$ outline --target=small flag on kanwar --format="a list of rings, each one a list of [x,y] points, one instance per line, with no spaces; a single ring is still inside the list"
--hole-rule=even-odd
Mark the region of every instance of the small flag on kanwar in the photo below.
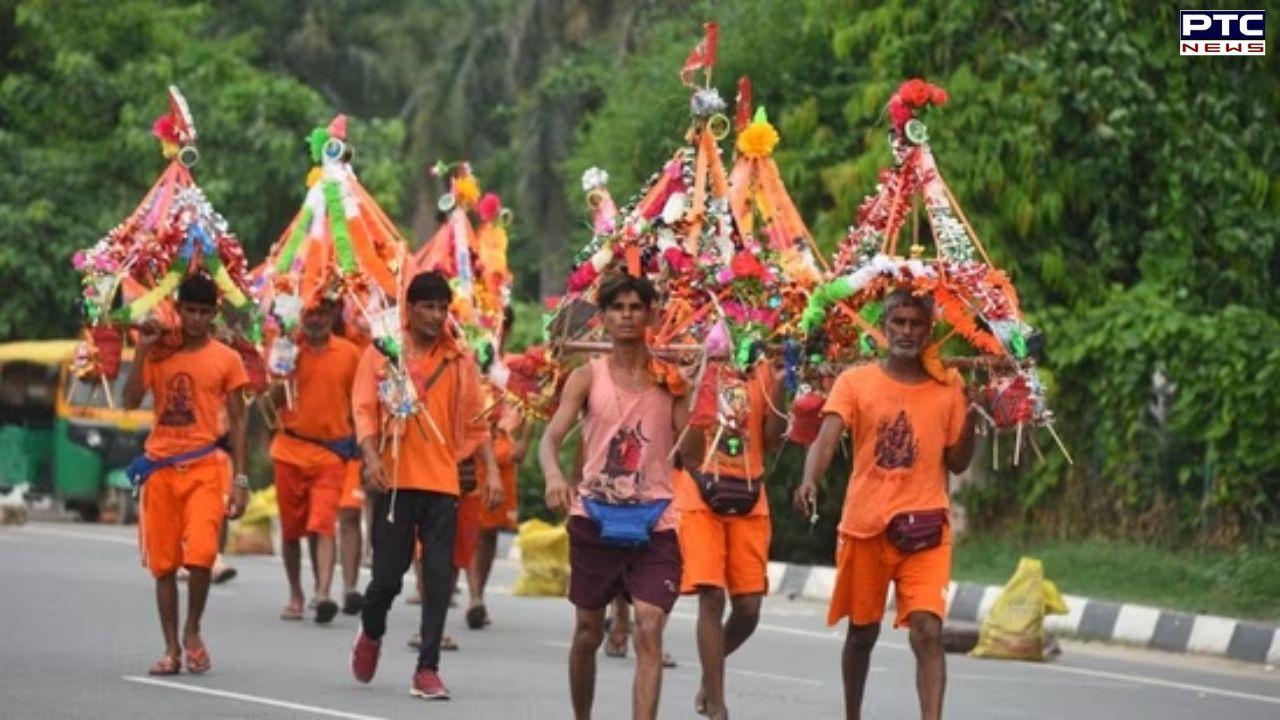
[[[680,74],[683,84],[690,88],[695,87],[693,83],[693,76],[699,70],[704,70],[708,78],[716,62],[718,34],[718,25],[714,23],[705,23],[705,36],[693,49],[686,59]]]

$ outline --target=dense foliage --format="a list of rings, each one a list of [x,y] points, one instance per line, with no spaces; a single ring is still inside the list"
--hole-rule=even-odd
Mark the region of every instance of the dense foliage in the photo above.
[[[1280,453],[1274,441],[1280,402],[1270,384],[1280,377],[1280,249],[1280,137],[1274,132],[1280,85],[1273,58],[1190,58],[1176,54],[1177,7],[1134,0],[922,1],[748,0],[711,3],[476,0],[427,4],[405,0],[169,4],[140,0],[109,3],[0,0],[0,260],[0,283],[29,289],[0,301],[0,338],[63,333],[73,324],[74,279],[64,262],[71,249],[91,242],[129,210],[162,163],[146,131],[171,81],[188,91],[202,136],[199,179],[257,258],[296,208],[306,167],[299,138],[336,109],[371,121],[354,129],[363,179],[418,238],[430,229],[436,189],[421,170],[438,157],[471,157],[485,183],[518,209],[512,252],[521,296],[531,303],[556,290],[571,251],[586,240],[578,177],[590,165],[607,167],[615,195],[624,200],[680,142],[688,98],[675,73],[708,17],[722,25],[716,85],[729,98],[739,75],[748,74],[783,137],[777,155],[783,177],[826,248],[837,242],[888,156],[883,105],[900,80],[920,75],[949,89],[951,104],[927,118],[939,166],[996,259],[1012,273],[1030,317],[1050,338],[1045,367],[1074,467],[1052,452],[1046,464],[1001,472],[963,491],[970,519],[987,528],[1030,527],[1064,537],[1098,532],[1174,542],[1266,541],[1280,514]],[[804,560],[830,556],[781,505],[803,455],[793,448],[781,457],[772,487],[778,524],[775,554]],[[840,470],[834,470],[817,538],[828,538],[839,503]],[[521,314],[523,335],[537,326],[531,304]],[[538,481],[531,461],[523,474],[533,501]],[[989,449],[974,468],[990,468]]]

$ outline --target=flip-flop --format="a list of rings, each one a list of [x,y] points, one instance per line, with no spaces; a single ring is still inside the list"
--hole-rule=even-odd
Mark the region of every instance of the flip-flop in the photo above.
[[[326,598],[317,602],[315,610],[315,622],[318,624],[326,624],[332,621],[339,611],[339,607],[335,601]]]
[[[166,655],[152,665],[147,674],[153,676],[169,676],[181,674],[181,662],[179,657]]]
[[[281,620],[290,621],[300,621],[304,619],[304,611],[300,608],[293,606],[287,606],[281,611],[279,616]]]
[[[705,693],[701,688],[696,695],[695,698],[694,708],[696,713],[700,715],[706,715],[707,711]]]
[[[678,666],[678,662],[668,653],[664,652],[662,659],[662,666],[665,668],[675,668]]]
[[[620,640],[615,642],[615,636],[611,633],[606,639],[604,652],[607,657],[620,658],[626,658],[628,654],[629,638],[629,633],[623,634]]]
[[[443,635],[441,641],[440,646],[440,650],[445,651],[458,651],[460,648],[458,644],[448,635]]]
[[[363,594],[356,590],[352,590],[345,593],[342,612],[347,615],[355,615],[360,613],[363,607],[364,601]]]
[[[186,665],[188,672],[194,674],[202,674],[208,672],[212,667],[212,662],[206,647],[202,647],[196,650],[188,649],[185,652]]]
[[[212,582],[215,584],[223,584],[233,579],[237,576],[238,572],[234,567],[223,567],[212,574]]]
[[[490,624],[490,620],[485,605],[480,604],[472,606],[468,609],[465,615],[466,625],[473,630],[479,630]]]

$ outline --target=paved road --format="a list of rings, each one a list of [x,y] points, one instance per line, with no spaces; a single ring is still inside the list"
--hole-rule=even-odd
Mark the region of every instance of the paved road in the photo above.
[[[406,694],[414,654],[400,643],[415,627],[416,609],[398,603],[392,613],[388,646],[378,675],[370,686],[359,686],[347,675],[346,660],[356,621],[343,615],[330,628],[276,620],[285,592],[277,558],[238,558],[240,577],[214,592],[204,631],[216,666],[210,675],[153,682],[144,672],[161,650],[149,579],[138,565],[130,529],[62,523],[35,523],[22,527],[0,527],[0,571],[4,627],[0,637],[0,718],[224,718],[228,717],[453,718],[563,718],[569,715],[565,658],[571,617],[570,606],[564,600],[514,598],[508,591],[518,568],[500,561],[490,605],[494,626],[472,633],[451,615],[448,629],[462,644],[461,652],[446,655],[442,674],[455,696],[451,702],[428,705]],[[948,718],[1157,718],[1161,720],[1280,718],[1280,673],[1221,661],[1069,643],[1061,660],[1047,665],[972,660],[951,655]],[[839,637],[824,628],[819,604],[770,599],[760,631],[730,663],[730,706],[735,718],[840,718]],[[915,714],[913,663],[903,632],[886,631],[873,661],[867,718],[909,718]],[[682,663],[666,675],[661,712],[663,718],[689,718],[698,676],[693,638],[693,602],[680,601],[668,629],[668,647]],[[630,662],[601,658],[596,717],[609,720],[628,716]]]

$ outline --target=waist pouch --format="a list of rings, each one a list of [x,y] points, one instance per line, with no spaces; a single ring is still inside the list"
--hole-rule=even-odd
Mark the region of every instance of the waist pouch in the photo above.
[[[211,454],[217,449],[217,444],[210,444],[190,451],[169,457],[156,460],[152,460],[144,454],[136,457],[126,470],[126,474],[135,490],[141,487],[152,474],[161,469],[194,461]]]
[[[301,434],[286,428],[283,431],[285,435],[323,448],[336,455],[343,461],[351,461],[361,458],[360,447],[353,434],[330,440],[321,439]]]
[[[891,519],[886,529],[886,538],[902,553],[912,553],[938,546],[941,542],[944,528],[948,522],[948,513],[946,509],[927,510],[907,512],[896,515]]]
[[[695,482],[703,500],[712,511],[719,515],[732,516],[747,515],[753,510],[759,500],[762,483],[760,479],[746,479],[725,475],[717,477],[690,469],[688,473]]]
[[[460,493],[464,495],[471,493],[476,489],[478,484],[477,473],[477,464],[473,456],[465,459],[457,464],[457,472],[459,481]]]
[[[582,498],[586,514],[599,526],[601,540],[607,544],[633,548],[645,545],[649,542],[651,532],[670,503],[670,499],[628,504],[610,504],[591,498]]]

